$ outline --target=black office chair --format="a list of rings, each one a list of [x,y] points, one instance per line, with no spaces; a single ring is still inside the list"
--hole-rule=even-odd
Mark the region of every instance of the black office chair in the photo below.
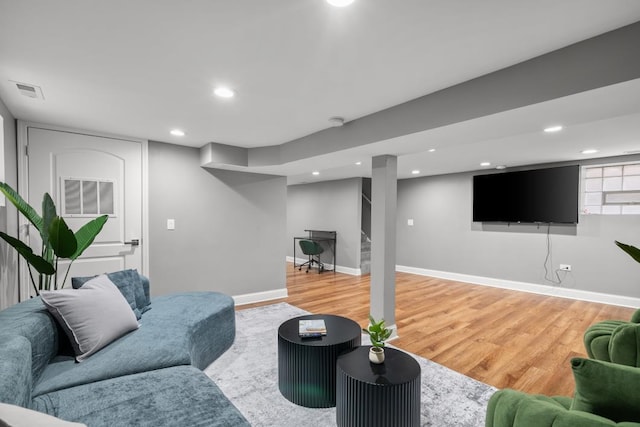
[[[320,254],[324,253],[324,248],[316,242],[311,240],[300,240],[299,243],[301,249],[303,253],[309,257],[309,260],[299,266],[299,270],[301,270],[303,266],[307,266],[306,272],[308,273],[310,268],[312,267],[314,263],[318,265],[318,273],[324,271],[324,264],[320,260]]]

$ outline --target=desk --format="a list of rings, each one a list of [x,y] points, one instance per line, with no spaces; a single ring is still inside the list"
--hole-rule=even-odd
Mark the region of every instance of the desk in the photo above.
[[[296,268],[296,248],[297,250],[299,240],[311,240],[317,242],[322,245],[325,250],[329,250],[332,254],[332,264],[333,266],[332,271],[336,272],[336,245],[337,235],[336,231],[316,230],[303,230],[309,234],[303,237],[293,237],[294,251],[293,250],[294,268]]]

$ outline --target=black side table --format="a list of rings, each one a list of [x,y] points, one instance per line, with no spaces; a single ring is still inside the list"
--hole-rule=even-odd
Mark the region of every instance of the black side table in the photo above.
[[[339,357],[337,363],[337,381],[336,420],[338,426],[387,427],[406,427],[420,426],[421,384],[421,370],[417,361],[406,353],[392,348],[385,348],[385,360],[383,364],[374,364],[368,361],[369,346],[363,346]]]
[[[294,318],[283,323],[278,329],[278,366],[279,388],[283,396],[292,402],[302,406],[320,408],[332,407],[336,405],[336,361],[339,355],[345,351],[358,347],[361,343],[361,327],[352,320],[337,315],[307,315]],[[327,332],[326,336],[315,338],[299,338],[299,321],[303,319],[324,319]]]

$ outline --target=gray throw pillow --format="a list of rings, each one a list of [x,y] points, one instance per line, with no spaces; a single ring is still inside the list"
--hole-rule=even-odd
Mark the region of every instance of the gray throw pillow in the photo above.
[[[148,300],[146,296],[140,276],[135,268],[108,273],[106,273],[107,277],[115,284],[126,299],[134,312],[137,319],[140,319],[142,314],[150,308]],[[86,282],[98,276],[86,276],[84,277],[72,277],[72,288],[77,289],[83,286]]]
[[[106,275],[101,275],[88,281],[80,289],[73,289],[41,292],[41,298],[48,310],[56,319],[69,337],[76,356],[76,361],[80,362],[123,335],[138,328],[136,316],[123,295]]]

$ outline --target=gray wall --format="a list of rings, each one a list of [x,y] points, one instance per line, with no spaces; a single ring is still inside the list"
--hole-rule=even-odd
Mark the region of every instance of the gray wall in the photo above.
[[[544,279],[545,274],[543,266],[547,252],[547,226],[523,225],[491,225],[472,222],[472,173],[465,173],[403,180],[398,181],[397,265],[546,285],[553,285]],[[554,269],[561,263],[572,265],[572,270],[560,286],[596,292],[640,298],[640,266],[613,244],[614,240],[619,240],[636,246],[640,245],[640,217],[636,215],[619,216],[581,215],[577,226],[552,226],[550,234]],[[588,161],[580,164],[595,164],[624,160],[619,158]],[[415,219],[413,228],[406,224],[409,218]],[[640,159],[627,156],[626,161]],[[550,271],[550,277],[557,278]]]
[[[286,230],[286,178],[231,171],[205,169],[200,167],[199,149],[156,142],[149,142],[149,196],[150,272],[154,296],[177,291],[219,291],[233,296],[286,288],[285,242]],[[173,232],[166,229],[166,220],[174,218],[177,226]]]
[[[18,302],[18,292],[17,253],[2,240],[0,243],[0,309],[10,306]],[[16,124],[15,119],[6,107],[1,98],[0,101],[0,114],[3,118],[4,128],[4,164],[0,166],[4,166],[4,181],[13,188],[17,190],[17,161]],[[0,230],[12,236],[17,236],[18,213],[11,203],[5,201],[5,207],[0,206]]]
[[[362,182],[361,177],[342,180],[330,181],[308,184],[292,185],[287,188],[287,256],[293,256],[293,236],[306,236],[305,229],[331,230],[337,232],[336,265],[356,269],[360,268],[360,242],[361,200]],[[331,262],[331,254],[323,254],[323,261]],[[296,257],[303,258],[301,251],[296,247]]]

